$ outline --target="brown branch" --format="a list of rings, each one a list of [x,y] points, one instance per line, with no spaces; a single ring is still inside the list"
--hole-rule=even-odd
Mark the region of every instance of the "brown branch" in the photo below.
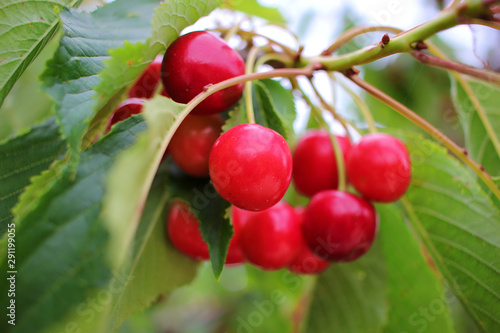
[[[414,58],[420,62],[434,67],[441,68],[454,71],[463,74],[465,74],[483,81],[489,82],[500,86],[500,74],[495,72],[484,69],[479,69],[468,65],[439,58],[426,53],[422,51],[415,51],[411,53]]]

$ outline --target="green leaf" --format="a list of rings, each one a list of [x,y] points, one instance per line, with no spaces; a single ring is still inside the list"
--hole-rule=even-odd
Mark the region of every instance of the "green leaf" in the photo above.
[[[68,139],[69,148],[73,156],[78,156],[81,149],[81,140],[88,126],[88,122],[94,113],[93,109],[96,103],[94,87],[100,83],[101,79],[98,74],[104,67],[103,61],[109,58],[109,49],[121,47],[126,39],[129,43],[145,42],[152,32],[150,23],[154,7],[158,5],[156,0],[137,1],[133,0],[118,0],[91,13],[78,12],[73,10],[65,10],[61,12],[64,35],[61,40],[59,48],[43,76],[45,88],[55,100],[57,120],[61,127],[63,137]]]
[[[244,101],[245,100],[241,99],[240,100],[236,105],[231,108],[228,113],[228,117],[226,120],[224,126],[223,124],[222,131],[224,132],[240,124],[248,122],[247,121],[246,114],[246,110],[244,106]]]
[[[132,254],[129,259],[129,268],[130,282],[124,286],[124,290],[117,294],[113,302],[112,319],[110,331],[119,327],[126,318],[148,307],[161,296],[190,281],[195,277],[198,263],[190,259],[176,250],[167,240],[165,229],[165,209],[169,192],[164,190],[169,184],[165,168],[159,171],[151,188],[137,232],[135,236]]]
[[[378,236],[382,245],[382,251],[385,259],[387,274],[387,284],[388,288],[387,301],[389,309],[387,321],[382,332],[393,332],[397,333],[419,331],[442,333],[453,331],[448,304],[450,300],[450,295],[446,293],[436,272],[432,271],[421,251],[420,245],[412,232],[406,224],[402,211],[393,205],[385,205],[381,204],[376,207],[380,220],[380,227]]]
[[[32,177],[39,174],[50,166],[58,156],[61,156],[65,149],[65,142],[60,139],[59,129],[53,118],[42,124],[34,127],[27,133],[14,138],[0,145],[0,181],[2,185],[0,188],[0,235],[2,235],[6,229],[7,224],[11,223],[14,217],[11,210],[17,202],[20,195],[30,183]]]
[[[207,243],[213,272],[216,280],[218,280],[222,272],[227,254],[229,243],[233,235],[233,230],[229,216],[229,211],[230,203],[223,199],[217,192],[208,178],[204,179],[189,177],[184,174],[174,166],[172,166],[169,191],[171,194],[172,199],[178,198],[189,204],[190,210],[197,218],[200,222],[200,228],[203,240]]]
[[[99,100],[95,108],[97,112],[90,125],[84,141],[84,145],[89,144],[97,133],[104,127],[110,115],[127,90],[159,53],[163,53],[166,49],[180,34],[183,29],[193,24],[200,18],[207,15],[221,3],[217,0],[172,0],[161,3],[160,7],[156,8],[152,21],[152,36],[147,43],[141,43],[133,44],[126,42],[124,46],[109,52],[111,58],[105,61],[106,68],[99,74],[102,80],[95,89],[98,93]]]
[[[256,0],[225,0],[225,6],[232,9],[240,11],[247,14],[263,18],[273,23],[285,23],[286,21],[280,12],[277,8],[263,6]]]
[[[257,113],[261,113],[262,117],[264,120],[264,125],[278,132],[289,142],[294,136],[293,127],[293,123],[295,119],[295,106],[292,93],[281,86],[279,82],[268,79],[266,80],[262,80],[252,83],[255,91],[254,98],[255,102],[254,107],[257,119]]]
[[[351,263],[340,263],[331,265],[329,269],[318,277],[312,296],[305,332],[326,333],[334,332],[351,333],[377,332],[386,320],[387,315],[386,292],[386,278],[385,265],[382,254],[380,240],[376,240],[369,252],[359,259]]]
[[[56,323],[69,323],[76,322],[82,327],[82,331],[97,332],[101,321],[97,319],[106,314],[106,311],[92,310],[88,316],[84,314],[86,307],[99,292],[106,289],[112,276],[112,263],[115,259],[106,256],[109,239],[109,232],[99,218],[107,173],[117,154],[134,143],[138,132],[144,131],[145,125],[140,116],[136,116],[117,125],[110,134],[97,142],[88,150],[82,154],[81,162],[75,174],[73,168],[67,165],[60,168],[56,180],[52,181],[50,188],[42,193],[31,210],[23,215],[22,219],[16,220],[16,297],[16,325],[9,328],[8,332],[31,332],[35,326],[38,331],[48,329]],[[5,252],[0,258],[1,275],[0,286],[3,290],[8,290],[7,281],[4,275],[7,270]],[[0,296],[0,304],[6,307],[9,301],[6,292]],[[0,331],[7,332],[7,321],[0,321]]]
[[[0,28],[0,34],[2,37],[0,40],[0,106],[2,105],[5,98],[15,83],[24,71],[53,37],[57,32],[60,26],[58,15],[58,11],[65,6],[71,6],[79,2],[74,0],[51,0],[47,1],[37,0],[27,0],[22,2],[15,0],[4,0],[0,5],[0,18],[3,28]]]
[[[426,246],[440,272],[452,289],[481,328],[487,332],[500,332],[500,321],[497,314],[500,313],[500,295],[498,287],[500,268],[500,212],[466,169],[447,153],[443,148],[432,142],[416,136],[407,136],[405,140],[412,158],[412,184],[403,201],[410,217],[411,224]]]
[[[169,99],[162,96],[158,96],[145,102],[142,114],[145,118],[149,128],[141,135],[138,141],[119,158],[110,173],[108,178],[108,191],[104,199],[105,215],[106,223],[112,231],[109,249],[111,258],[118,258],[114,263],[119,267],[125,258],[128,249],[136,232],[146,199],[155,174],[168,143],[176,130],[186,115],[181,113],[186,105],[176,103]]]
[[[462,86],[456,79],[452,77],[452,95],[454,104],[459,116],[460,122],[464,131],[465,139],[465,146],[472,158],[483,166],[487,172],[494,176],[500,176],[500,157],[493,144],[492,138],[488,134],[482,121],[473,103]],[[472,81],[467,81],[479,103],[484,110],[486,116],[492,128],[497,141],[500,135],[500,88],[483,83]]]

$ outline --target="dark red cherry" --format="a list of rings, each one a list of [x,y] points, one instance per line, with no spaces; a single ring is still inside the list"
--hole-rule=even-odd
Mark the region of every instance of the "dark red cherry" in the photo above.
[[[313,253],[306,244],[305,240],[302,235],[301,245],[300,244],[298,253],[293,260],[288,266],[288,269],[292,272],[298,274],[317,274],[325,270],[329,266],[329,262],[320,258]],[[302,207],[296,207],[295,210],[300,219],[302,226],[304,219],[304,215],[305,209]]]
[[[368,201],[350,193],[333,190],[326,190],[318,193],[312,198],[305,211],[302,229],[305,240],[311,251],[322,259],[333,261],[353,261],[368,251],[374,240],[378,227],[378,222],[375,208]]]
[[[152,97],[158,86],[160,82],[161,64],[163,59],[163,55],[158,55],[149,65],[129,91],[129,97],[133,98],[132,97],[148,99]]]
[[[209,253],[207,244],[202,239],[200,228],[199,229],[200,224],[198,220],[189,209],[189,205],[187,203],[180,201],[174,201],[171,206],[167,221],[167,229],[168,235],[172,243],[179,251],[196,260],[209,260]]]
[[[393,202],[400,198],[408,189],[411,179],[411,166],[409,154],[404,144],[398,139],[389,135],[381,133],[364,135],[360,141],[352,147],[347,157],[346,168],[348,178],[351,184],[366,198],[370,200],[382,202]]]
[[[279,202],[284,195],[290,183],[292,171],[292,155],[286,142],[280,134],[268,128],[255,124],[241,124],[227,131],[220,136],[212,147],[209,162],[210,177],[217,192],[225,199],[237,207],[248,210],[256,211],[268,208]]]
[[[266,270],[274,270],[286,267],[294,259],[298,252],[301,241],[300,219],[292,207],[285,203],[279,203],[269,209],[254,213],[250,215],[240,234],[240,245],[248,261]]]
[[[204,90],[206,86],[217,83],[244,74],[245,68],[244,62],[240,55],[234,50],[222,39],[206,31],[197,31],[181,36],[172,43],[166,51],[162,65],[161,77],[166,93],[175,101],[181,103],[187,103]],[[238,84],[213,94],[195,108],[192,113],[198,115],[208,115],[222,112],[232,106],[241,96],[244,84]]]
[[[338,186],[338,171],[337,164],[331,140],[326,130],[310,130],[300,139],[295,149],[293,156],[293,179],[296,189],[301,193],[308,196],[312,196],[320,191],[330,189],[336,189]],[[336,135],[336,137],[341,147],[344,158],[344,160],[351,145],[346,137]]]
[[[224,121],[219,115],[203,116],[188,115],[181,124],[169,142],[168,149],[174,161],[179,167],[183,171],[188,174],[197,177],[205,177],[209,175],[209,160],[210,152],[214,143],[220,135]]]
[[[105,133],[109,132],[109,131],[113,125],[130,117],[135,114],[141,113],[144,105],[145,100],[138,98],[129,98],[117,106],[116,110],[114,112],[109,119],[106,128]]]

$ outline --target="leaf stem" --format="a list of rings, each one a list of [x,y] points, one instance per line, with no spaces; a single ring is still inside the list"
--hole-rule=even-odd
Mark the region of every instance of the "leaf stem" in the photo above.
[[[483,167],[476,162],[468,155],[466,150],[458,146],[454,142],[432,125],[408,108],[360,78],[356,75],[348,75],[347,77],[356,84],[367,92],[407,118],[425,131],[448,149],[475,172],[484,182],[496,196],[500,199],[500,190],[491,179],[490,175],[486,173]]]

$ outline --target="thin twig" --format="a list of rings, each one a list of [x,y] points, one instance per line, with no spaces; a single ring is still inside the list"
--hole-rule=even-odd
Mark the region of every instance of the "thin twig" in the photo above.
[[[476,19],[472,19],[468,21],[472,24],[473,24],[485,26],[495,29],[500,30],[500,22],[493,21],[487,20]]]
[[[436,57],[426,53],[422,51],[415,51],[410,54],[421,63],[435,67],[442,68],[465,74],[483,81],[489,82],[500,86],[500,74],[495,72],[484,69],[479,69],[472,66],[466,65],[461,63],[455,62],[449,60]]]
[[[371,95],[383,102],[407,118],[425,131],[448,149],[475,172],[484,182],[496,196],[500,199],[500,190],[492,180],[490,175],[485,172],[484,168],[471,158],[466,152],[466,150],[460,147],[449,138],[432,125],[408,108],[360,78],[356,75],[347,75],[348,78]]]

